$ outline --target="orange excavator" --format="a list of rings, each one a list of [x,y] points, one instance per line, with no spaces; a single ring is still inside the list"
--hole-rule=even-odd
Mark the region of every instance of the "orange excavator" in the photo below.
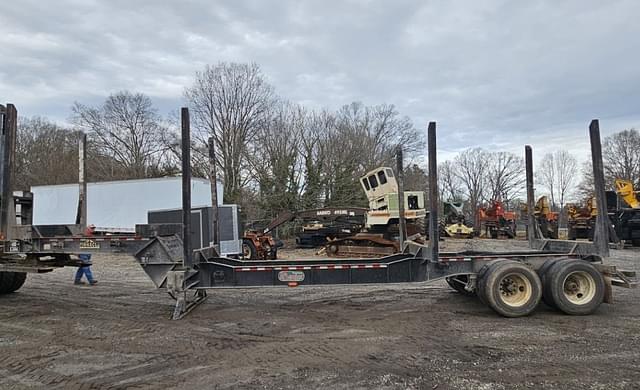
[[[491,207],[482,208],[478,209],[481,226],[483,228],[486,237],[497,238],[503,237],[510,238],[515,238],[515,228],[516,216],[514,211],[505,211],[502,201],[494,200],[491,203]]]

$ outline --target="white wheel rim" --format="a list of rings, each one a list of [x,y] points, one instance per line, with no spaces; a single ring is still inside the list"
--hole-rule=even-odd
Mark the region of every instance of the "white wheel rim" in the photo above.
[[[249,245],[248,244],[244,244],[242,245],[243,257],[250,257],[251,255],[251,250]]]
[[[507,305],[511,307],[520,307],[526,304],[531,299],[532,293],[532,288],[531,283],[528,278],[518,273],[513,273],[505,276],[500,280],[499,287],[501,300]]]
[[[596,292],[596,283],[593,277],[589,273],[582,271],[576,271],[568,274],[563,281],[563,293],[566,299],[573,304],[578,305],[586,304],[592,301]]]

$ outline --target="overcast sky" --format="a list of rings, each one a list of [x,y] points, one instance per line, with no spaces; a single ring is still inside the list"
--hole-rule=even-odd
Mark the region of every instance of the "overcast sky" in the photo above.
[[[158,1],[22,0],[0,12],[1,65],[0,70],[0,101],[15,103],[23,116],[43,116],[62,123],[68,118],[73,101],[97,105],[110,93],[125,89],[147,93],[163,115],[183,105],[182,91],[192,83],[194,72],[219,61],[257,62],[279,95],[307,106],[335,108],[355,100],[368,104],[392,103],[422,130],[430,119],[438,122],[440,160],[466,147],[479,146],[522,153],[525,142],[534,145],[534,156],[565,147],[583,159],[588,156],[587,125],[592,118],[600,118],[603,135],[629,127],[640,128],[640,1],[367,1],[363,0],[311,1],[165,1]]]

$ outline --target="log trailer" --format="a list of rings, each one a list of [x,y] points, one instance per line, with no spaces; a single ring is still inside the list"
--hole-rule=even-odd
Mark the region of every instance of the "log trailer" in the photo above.
[[[155,285],[165,290],[176,301],[172,319],[179,319],[207,298],[207,291],[218,288],[257,286],[291,286],[427,282],[445,278],[458,292],[475,296],[499,314],[508,317],[518,317],[531,314],[542,300],[566,314],[579,315],[593,313],[603,301],[612,303],[612,286],[635,286],[635,274],[618,270],[615,266],[603,264],[603,257],[608,256],[608,231],[603,220],[599,217],[594,243],[536,239],[529,230],[531,250],[519,252],[439,252],[436,143],[436,122],[428,125],[429,199],[431,240],[428,246],[406,242],[401,253],[381,258],[357,259],[327,259],[252,261],[219,257],[215,246],[192,251],[190,240],[190,130],[188,109],[182,108],[183,224],[163,226],[138,225],[136,237],[81,237],[77,226],[43,230],[36,226],[16,224],[14,200],[11,189],[11,169],[13,165],[17,112],[13,105],[0,106],[2,129],[0,148],[0,174],[1,201],[0,226],[3,236],[0,257],[0,293],[10,293],[22,287],[27,273],[45,273],[64,266],[76,266],[77,254],[84,253],[115,251],[131,253]],[[605,194],[598,122],[594,121],[590,127],[596,186],[599,195]],[[533,210],[533,169],[531,148],[526,146],[528,210]],[[81,196],[83,200],[84,164],[81,151],[80,178]],[[599,206],[605,208],[602,196],[598,196]]]

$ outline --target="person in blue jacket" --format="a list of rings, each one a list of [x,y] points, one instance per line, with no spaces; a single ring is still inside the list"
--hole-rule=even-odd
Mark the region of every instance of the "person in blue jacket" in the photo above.
[[[82,280],[82,276],[85,275],[87,280],[90,285],[94,285],[98,283],[98,282],[93,276],[91,269],[92,262],[91,261],[91,254],[87,253],[77,255],[81,263],[75,275],[74,285],[81,285],[85,284]],[[85,236],[93,236],[95,229],[95,225],[91,224],[87,228],[85,232]]]

